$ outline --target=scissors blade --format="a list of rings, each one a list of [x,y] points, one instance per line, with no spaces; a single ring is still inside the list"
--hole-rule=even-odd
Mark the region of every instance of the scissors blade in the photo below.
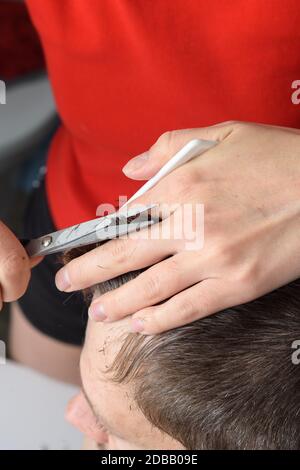
[[[87,245],[98,242],[116,238],[147,227],[159,221],[158,217],[151,217],[151,209],[158,206],[156,204],[152,205],[144,206],[141,209],[135,208],[123,213],[116,212],[116,213],[84,222],[43,236],[29,241],[25,247],[27,253],[30,257],[35,256],[42,256],[57,253],[69,249]]]

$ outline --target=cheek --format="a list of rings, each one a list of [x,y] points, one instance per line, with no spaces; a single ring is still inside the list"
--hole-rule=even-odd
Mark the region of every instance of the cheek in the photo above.
[[[74,427],[78,428],[82,433],[90,438],[100,444],[106,443],[108,441],[108,437],[107,433],[98,428],[99,426],[82,392],[81,392],[69,401],[65,416],[67,421],[71,423]]]

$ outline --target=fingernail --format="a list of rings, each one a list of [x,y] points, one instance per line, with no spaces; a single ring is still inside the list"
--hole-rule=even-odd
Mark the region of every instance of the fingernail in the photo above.
[[[148,159],[149,157],[149,152],[145,152],[133,158],[124,166],[122,170],[125,175],[127,175],[131,174],[142,167]]]
[[[66,268],[62,268],[56,275],[55,279],[56,287],[61,291],[65,291],[71,287],[71,284],[68,273]]]
[[[107,316],[104,312],[104,309],[102,305],[97,303],[96,304],[92,304],[89,309],[88,312],[89,317],[94,321],[104,321],[106,318],[107,320]]]
[[[144,322],[143,320],[138,318],[134,318],[131,323],[131,328],[132,332],[142,332],[144,329]]]

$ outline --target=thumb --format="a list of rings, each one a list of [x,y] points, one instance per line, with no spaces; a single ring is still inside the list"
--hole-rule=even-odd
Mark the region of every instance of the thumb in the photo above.
[[[167,132],[161,135],[152,147],[147,151],[133,158],[124,166],[122,170],[127,177],[136,180],[145,180],[149,179],[176,153],[186,144],[191,140],[196,138],[201,139],[205,139],[221,141],[225,139],[233,130],[234,126],[233,122],[227,122],[204,128],[187,129]]]

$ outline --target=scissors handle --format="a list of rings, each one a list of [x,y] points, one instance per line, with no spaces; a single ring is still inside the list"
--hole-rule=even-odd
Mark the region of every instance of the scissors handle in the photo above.
[[[194,139],[190,141],[179,151],[169,160],[165,163],[161,169],[149,180],[121,207],[121,211],[130,203],[147,192],[154,186],[163,178],[177,168],[181,166],[185,163],[196,157],[201,155],[204,152],[215,146],[218,142],[216,141],[200,139]]]

